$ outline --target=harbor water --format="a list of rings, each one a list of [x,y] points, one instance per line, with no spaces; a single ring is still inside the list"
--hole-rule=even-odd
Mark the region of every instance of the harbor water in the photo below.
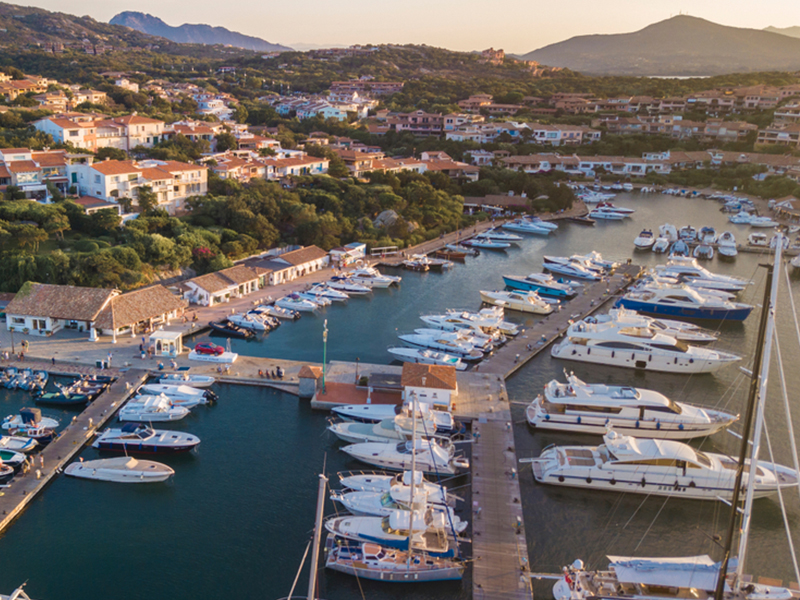
[[[160,427],[189,431],[202,439],[198,452],[162,459],[176,470],[175,478],[163,485],[125,486],[59,477],[0,538],[0,593],[7,593],[26,580],[31,597],[44,600],[169,598],[173,600],[219,597],[277,598],[288,594],[312,530],[318,473],[324,468],[335,487],[337,471],[360,468],[343,454],[325,428],[329,414],[311,411],[306,402],[280,392],[256,387],[217,385],[219,404],[199,407],[185,420]],[[655,195],[621,194],[614,202],[638,211],[623,222],[599,222],[594,228],[565,222],[551,238],[530,237],[503,254],[487,251],[446,273],[395,272],[404,276],[400,287],[376,292],[286,324],[257,341],[231,340],[232,349],[240,354],[321,362],[323,321],[328,320],[327,359],[376,363],[392,361],[385,348],[397,344],[397,335],[424,326],[418,316],[451,308],[479,308],[478,290],[502,289],[501,275],[541,271],[542,254],[569,255],[598,250],[606,257],[650,265],[665,261],[664,257],[633,250],[633,240],[644,226],[656,230],[664,222],[733,231],[739,242],[746,242],[748,227],[728,224],[717,203]],[[528,466],[520,465],[520,481],[532,571],[556,572],[579,557],[591,567],[605,567],[607,554],[649,556],[704,554],[720,557],[716,536],[723,536],[729,513],[725,504],[547,487],[534,483]],[[675,400],[742,412],[749,381],[735,366],[711,375],[688,376],[634,372],[618,368],[555,361],[545,351],[508,381],[518,458],[532,457],[552,443],[600,443],[598,438],[532,432],[525,423],[524,409],[546,382],[570,370],[586,381],[632,385],[659,390]],[[380,584],[320,570],[321,597],[333,600],[357,598],[426,600],[471,598],[469,571],[463,582],[432,584]],[[747,572],[794,581],[778,499],[756,501]],[[794,403],[800,379],[796,366],[800,357],[785,285],[777,323],[790,400]],[[741,253],[733,262],[714,260],[706,264],[712,270],[754,279],[757,283],[741,294],[741,300],[760,305],[764,278],[762,255]],[[778,374],[773,372],[767,409],[769,439],[776,461],[791,465]],[[721,325],[718,347],[745,356],[744,365],[750,367],[758,320],[758,310],[744,323]],[[737,453],[739,440],[725,431],[695,444],[705,450]],[[0,409],[8,415],[31,401],[24,392],[1,390]],[[800,515],[797,489],[784,493],[791,526],[797,526]],[[540,317],[508,314],[523,325]],[[549,598],[549,584],[536,584],[535,592]],[[468,501],[459,506],[461,518],[471,519]],[[304,594],[307,577],[304,571],[295,594]],[[43,410],[67,421],[72,412]],[[80,455],[87,460],[100,456],[89,447]],[[324,513],[333,514],[336,508],[328,502]]]

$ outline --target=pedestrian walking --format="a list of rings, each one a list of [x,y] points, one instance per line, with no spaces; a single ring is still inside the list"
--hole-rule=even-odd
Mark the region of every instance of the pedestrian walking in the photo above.
[[[52,356],[51,361],[52,366],[55,366],[56,362],[56,360],[54,356],[53,358]]]

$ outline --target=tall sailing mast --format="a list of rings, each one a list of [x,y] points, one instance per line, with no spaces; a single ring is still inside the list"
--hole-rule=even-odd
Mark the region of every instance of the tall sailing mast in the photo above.
[[[747,454],[751,452],[749,448],[751,428],[753,432],[752,454],[750,464],[747,490],[743,511],[737,570],[737,583],[741,581],[742,570],[745,562],[756,472],[761,434],[763,427],[763,406],[766,395],[774,327],[774,317],[779,285],[779,278],[774,276],[774,269],[781,263],[783,235],[779,233],[777,237],[773,265],[767,265],[767,274],[752,376],[751,380],[738,460],[728,528],[725,539],[724,554],[721,564],[714,596],[715,600],[723,600],[724,589],[739,512],[739,499]]]

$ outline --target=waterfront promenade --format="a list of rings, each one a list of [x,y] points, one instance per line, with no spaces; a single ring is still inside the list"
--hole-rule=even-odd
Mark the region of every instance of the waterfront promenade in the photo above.
[[[17,474],[11,483],[0,491],[0,532],[10,525],[15,518],[20,515],[33,499],[61,472],[62,468],[90,442],[98,429],[110,420],[128,397],[147,377],[146,370],[132,369],[124,373],[83,411],[72,420],[60,433],[57,439],[33,456],[33,466],[27,474]]]

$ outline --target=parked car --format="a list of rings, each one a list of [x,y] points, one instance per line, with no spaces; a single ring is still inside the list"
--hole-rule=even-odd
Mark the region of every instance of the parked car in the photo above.
[[[194,350],[199,354],[216,355],[220,355],[224,353],[225,349],[221,346],[209,342],[200,343],[194,346]]]

